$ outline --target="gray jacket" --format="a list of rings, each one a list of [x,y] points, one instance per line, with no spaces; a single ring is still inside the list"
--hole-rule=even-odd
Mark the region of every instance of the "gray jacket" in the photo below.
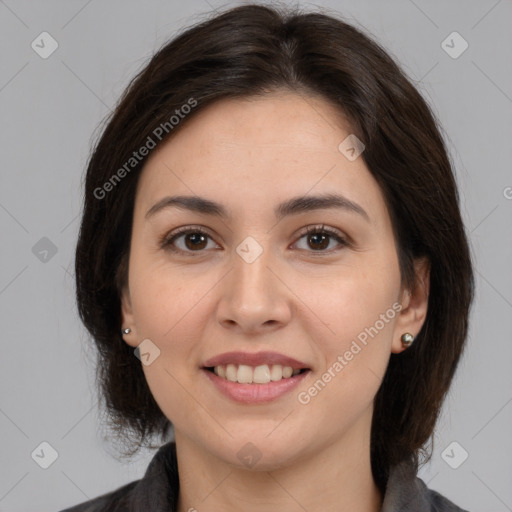
[[[151,461],[142,479],[127,484],[114,491],[67,509],[60,512],[175,512],[176,508],[179,486],[175,442],[169,442],[161,447]],[[415,473],[412,462],[403,462],[391,469],[382,506],[381,512],[469,512],[460,508],[436,491],[428,489],[426,485]]]

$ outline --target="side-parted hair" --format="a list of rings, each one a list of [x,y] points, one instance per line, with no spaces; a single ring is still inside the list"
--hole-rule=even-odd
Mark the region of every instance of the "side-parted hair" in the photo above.
[[[111,114],[107,118],[90,157],[85,178],[84,205],[75,259],[76,297],[80,317],[92,337],[98,353],[96,381],[100,399],[118,439],[130,440],[135,453],[157,434],[163,441],[173,427],[151,395],[139,360],[121,335],[121,290],[126,286],[136,186],[147,156],[132,155],[151,141],[162,144],[201,110],[219,99],[248,97],[289,90],[305,97],[318,95],[334,105],[350,124],[350,130],[366,145],[361,157],[382,191],[393,224],[402,281],[407,288],[415,285],[414,260],[426,256],[430,262],[430,290],[426,320],[413,345],[400,354],[391,354],[388,368],[375,398],[371,434],[371,462],[374,479],[383,493],[391,467],[405,459],[412,459],[418,469],[419,454],[431,458],[425,446],[431,436],[465,344],[475,285],[470,252],[459,208],[459,199],[454,174],[435,115],[406,75],[382,47],[361,30],[329,14],[247,4],[221,12],[187,29],[157,51],[146,66],[131,81]]]

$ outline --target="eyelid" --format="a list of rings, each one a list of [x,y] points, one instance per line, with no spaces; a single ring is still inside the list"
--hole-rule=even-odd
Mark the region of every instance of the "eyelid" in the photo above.
[[[336,228],[328,226],[324,224],[317,224],[304,227],[294,236],[298,239],[292,244],[295,244],[308,234],[325,233],[338,242],[339,247],[334,249],[314,251],[306,251],[315,256],[330,255],[337,252],[345,247],[349,247],[353,245],[352,238]],[[162,249],[168,249],[173,252],[195,256],[194,252],[199,254],[206,252],[203,250],[199,251],[184,251],[173,246],[173,242],[181,235],[192,233],[200,233],[208,237],[216,243],[213,236],[209,233],[208,229],[200,225],[190,225],[177,228],[169,233],[164,234],[159,240],[159,244]]]
[[[161,248],[165,249],[169,248],[178,252],[185,252],[189,254],[193,253],[195,251],[183,251],[172,246],[172,242],[178,237],[184,234],[195,233],[199,233],[203,234],[213,240],[213,236],[208,232],[207,228],[199,225],[189,225],[187,226],[183,226],[163,235],[159,240],[159,244]],[[202,250],[197,252],[203,252]]]

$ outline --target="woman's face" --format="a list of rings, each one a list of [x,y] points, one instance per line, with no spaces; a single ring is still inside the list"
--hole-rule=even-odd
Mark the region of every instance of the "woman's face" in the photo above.
[[[130,346],[140,346],[145,376],[156,402],[175,427],[176,438],[185,439],[214,456],[240,466],[256,460],[259,468],[277,468],[342,442],[365,454],[368,446],[374,395],[378,392],[391,352],[401,352],[400,336],[405,332],[418,333],[424,319],[425,305],[402,293],[396,248],[390,219],[381,191],[362,160],[342,142],[351,134],[338,112],[324,100],[285,93],[256,98],[218,101],[189,120],[168,142],[153,150],[140,178],[136,195],[129,267],[129,288],[123,296],[123,327],[131,327],[132,333],[123,337]],[[165,197],[189,196],[188,204],[216,203],[225,216],[176,204],[149,211]],[[338,205],[323,204],[320,197],[339,195]],[[178,228],[190,228],[190,233],[180,234],[171,242]],[[318,227],[318,233],[306,234],[306,229]]]

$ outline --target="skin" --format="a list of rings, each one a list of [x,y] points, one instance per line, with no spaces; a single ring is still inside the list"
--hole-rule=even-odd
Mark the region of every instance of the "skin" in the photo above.
[[[405,350],[399,339],[404,332],[418,334],[427,312],[429,274],[427,261],[416,261],[417,285],[409,291],[402,287],[392,224],[380,188],[360,157],[350,162],[337,147],[352,132],[336,108],[321,98],[301,96],[290,92],[273,93],[261,97],[221,100],[200,111],[169,140],[154,150],[142,171],[136,194],[127,290],[122,293],[122,325],[133,330],[123,340],[134,348],[147,338],[159,348],[161,354],[143,371],[155,400],[174,426],[180,478],[179,511],[238,511],[242,503],[244,511],[380,511],[383,498],[374,481],[370,463],[370,430],[374,401],[391,354]],[[207,358],[234,350],[251,352],[274,351],[302,360],[312,370],[298,388],[267,404],[239,404],[220,394],[199,369]],[[306,406],[298,402],[297,394],[310,388],[361,333],[397,302],[403,307]],[[331,209],[306,212],[275,221],[273,207],[293,196],[339,192],[365,209],[370,221],[351,211]],[[163,196],[198,195],[222,203],[233,214],[232,221],[170,207],[145,220],[145,213]],[[208,232],[207,241],[196,250],[188,235],[181,235],[173,244],[187,253],[181,255],[160,247],[158,240],[178,227],[200,225]],[[323,245],[300,232],[304,227],[326,224],[352,240],[352,246],[342,246],[332,237]],[[263,253],[251,264],[240,257],[235,248],[249,235],[262,247]],[[250,469],[236,455],[248,441],[261,452],[261,459]]]

